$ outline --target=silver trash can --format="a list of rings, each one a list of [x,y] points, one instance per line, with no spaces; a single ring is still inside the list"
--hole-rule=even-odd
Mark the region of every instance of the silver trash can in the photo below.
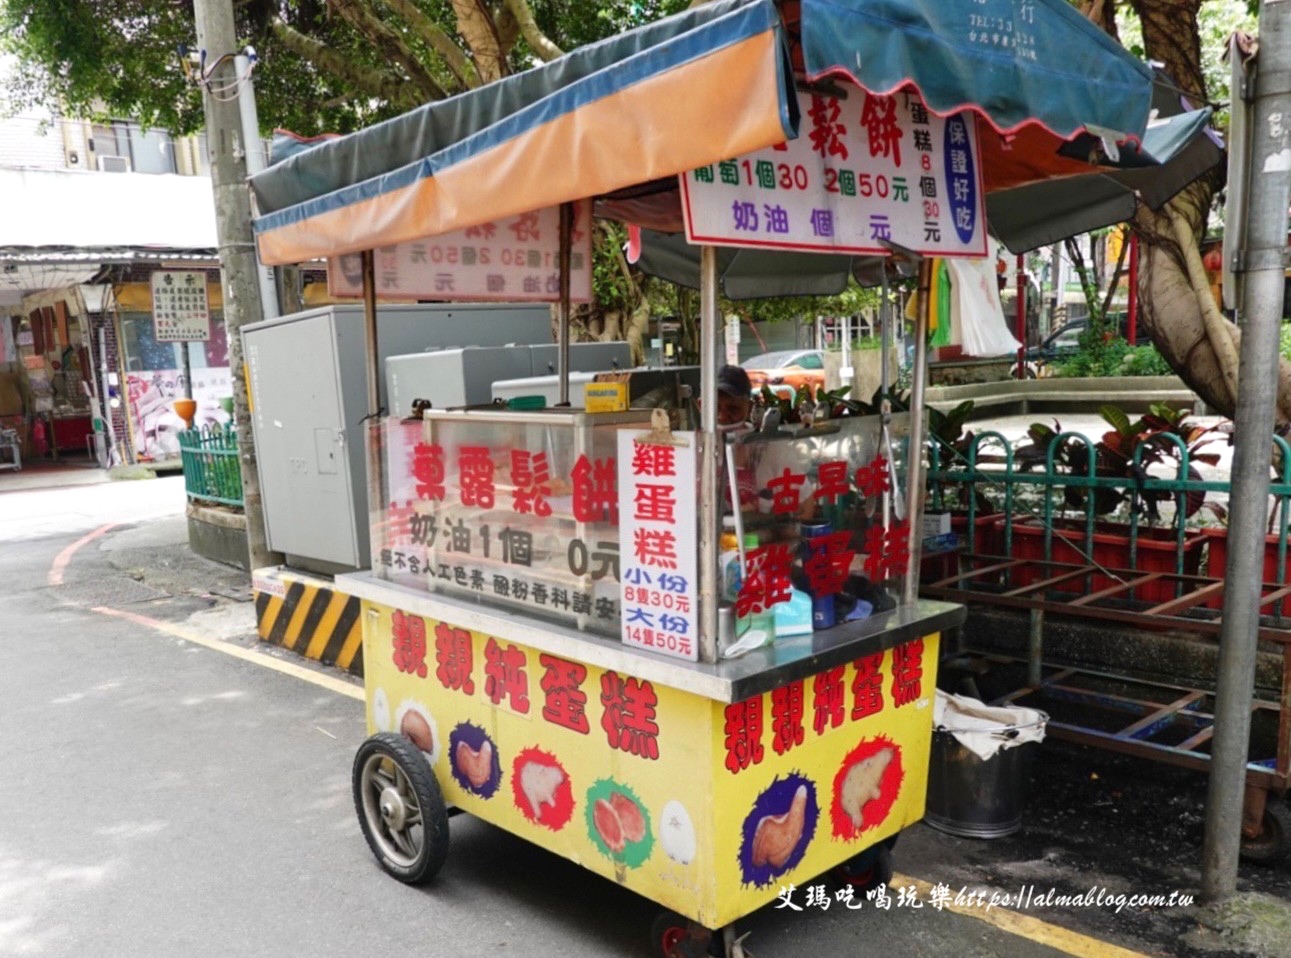
[[[951,715],[933,729],[925,817],[929,825],[955,836],[988,839],[1014,834],[1021,826],[1035,742],[1041,740],[1049,717],[1039,710],[990,708],[975,700],[950,697],[969,704],[978,714],[973,721],[964,721],[962,715]],[[985,724],[984,715],[1006,720],[995,725]],[[982,752],[994,752],[987,758],[980,757]],[[963,743],[970,740],[975,749]]]

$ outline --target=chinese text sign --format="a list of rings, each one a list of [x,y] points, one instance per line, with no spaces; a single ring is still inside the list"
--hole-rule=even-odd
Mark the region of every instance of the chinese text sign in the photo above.
[[[913,92],[881,98],[851,87],[846,100],[800,92],[803,130],[795,140],[741,157],[700,168],[680,176],[687,235],[690,243],[865,254],[886,254],[889,243],[928,255],[985,256],[987,243],[976,129],[969,113],[944,118],[931,114]]]
[[[663,445],[641,441],[628,431],[618,432],[619,510],[622,571],[621,585],[622,642],[692,661],[698,658],[696,458],[694,445]]]
[[[551,302],[560,300],[559,269],[560,242],[559,207],[552,207],[487,224],[376,250],[374,278],[378,296],[387,298],[468,301]],[[575,204],[570,257],[570,297],[572,302],[591,302],[591,229],[590,204]],[[359,254],[329,259],[329,293],[336,298],[362,297],[362,272]]]

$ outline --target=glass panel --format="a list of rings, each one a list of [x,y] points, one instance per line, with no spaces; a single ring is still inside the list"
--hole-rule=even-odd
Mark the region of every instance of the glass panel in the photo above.
[[[373,568],[379,577],[415,588],[466,597],[612,637],[620,634],[620,580],[616,446],[619,429],[648,429],[649,410],[609,415],[553,410],[542,413],[475,412],[471,414],[427,413],[425,420],[387,418],[370,430],[369,441],[379,441],[385,487],[370,499],[377,508],[372,517]]]
[[[728,567],[723,569],[724,597],[735,605],[740,626],[759,625],[787,635],[785,626],[804,632],[800,615],[787,616],[792,601],[801,609],[808,596],[817,608],[814,625],[822,629],[853,614],[859,617],[891,607],[901,597],[910,549],[919,549],[919,539],[910,535],[909,524],[896,515],[904,512],[909,414],[892,415],[888,436],[884,436],[881,416],[834,419],[815,431],[798,426],[783,427],[772,439],[750,434],[729,448],[734,458],[743,531],[758,541],[746,543],[748,563],[743,574]],[[779,610],[776,623],[767,621],[764,614]]]
[[[820,355],[816,353],[807,353],[799,357],[796,364],[805,369],[823,369],[823,361]]]

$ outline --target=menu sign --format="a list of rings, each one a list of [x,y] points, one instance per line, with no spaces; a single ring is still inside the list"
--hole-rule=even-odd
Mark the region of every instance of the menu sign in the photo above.
[[[457,301],[557,302],[560,297],[559,267],[560,247],[559,207],[553,207],[453,232],[376,250],[373,275],[378,297],[394,299]],[[591,302],[592,260],[590,203],[575,203],[570,258],[570,297],[572,302]],[[329,293],[335,298],[361,298],[363,293],[361,257],[357,253],[328,260]]]
[[[627,430],[618,433],[618,471],[620,539],[623,548],[621,586],[622,642],[691,661],[698,659],[696,457],[694,445],[659,444],[637,438]]]
[[[889,243],[928,255],[985,256],[987,247],[980,157],[974,123],[968,113],[938,118],[911,92],[881,98],[852,86],[846,99],[799,93],[803,129],[797,139],[750,154],[696,169],[680,176],[687,239],[690,243],[843,253],[882,254],[890,251]]]

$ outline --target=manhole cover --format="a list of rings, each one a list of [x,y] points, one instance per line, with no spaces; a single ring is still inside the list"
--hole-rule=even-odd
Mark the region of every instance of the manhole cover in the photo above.
[[[166,597],[170,594],[127,577],[111,577],[87,583],[79,583],[63,587],[59,594],[68,601],[85,606],[115,606],[146,602]]]

